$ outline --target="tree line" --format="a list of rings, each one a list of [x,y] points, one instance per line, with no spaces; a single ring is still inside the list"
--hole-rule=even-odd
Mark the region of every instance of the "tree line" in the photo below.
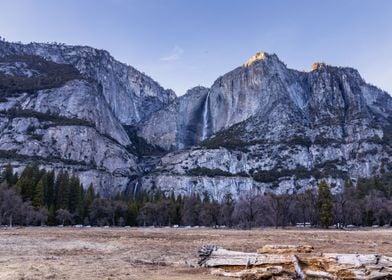
[[[51,225],[72,225],[79,224],[97,226],[174,226],[195,226],[248,228],[269,226],[282,227],[295,225],[300,226],[328,227],[332,225],[343,227],[349,225],[359,226],[392,225],[392,174],[387,174],[369,179],[361,179],[355,184],[347,180],[342,191],[332,195],[330,186],[324,181],[320,182],[317,188],[312,188],[300,193],[290,194],[258,193],[252,190],[245,193],[236,201],[230,193],[225,195],[222,201],[215,201],[208,193],[191,195],[185,197],[172,193],[168,195],[158,190],[150,193],[142,191],[133,196],[128,196],[120,193],[113,197],[101,197],[91,185],[86,188],[80,183],[79,178],[64,171],[57,172],[39,169],[38,165],[27,165],[19,176],[9,163],[2,172],[0,188],[0,225]]]

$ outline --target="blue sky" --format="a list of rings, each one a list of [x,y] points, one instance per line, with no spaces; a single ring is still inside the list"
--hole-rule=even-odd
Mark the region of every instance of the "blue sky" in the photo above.
[[[291,69],[308,70],[313,62],[322,61],[332,65],[351,66],[358,69],[366,81],[376,85],[392,94],[392,0],[274,0],[266,1],[240,0],[236,1],[224,0],[75,0],[0,0],[0,35],[10,41],[20,41],[24,42],[37,41],[87,45],[110,51],[115,58],[133,66],[152,77],[165,87],[174,89],[178,95],[182,95],[188,89],[197,85],[210,86],[216,78],[242,64],[257,51],[265,51],[277,54]]]

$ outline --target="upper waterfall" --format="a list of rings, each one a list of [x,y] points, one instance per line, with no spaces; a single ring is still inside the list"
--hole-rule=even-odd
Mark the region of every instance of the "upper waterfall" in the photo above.
[[[202,136],[201,140],[204,140],[210,136],[210,129],[209,116],[210,118],[209,109],[209,100],[210,92],[207,93],[206,98],[204,105],[203,116],[203,127]]]

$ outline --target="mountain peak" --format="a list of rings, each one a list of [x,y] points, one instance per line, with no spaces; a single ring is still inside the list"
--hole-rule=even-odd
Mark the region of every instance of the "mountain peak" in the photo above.
[[[316,62],[314,63],[313,63],[311,67],[311,71],[313,71],[323,68],[327,66],[327,64],[323,62]]]
[[[258,52],[250,58],[250,59],[243,65],[247,67],[251,66],[254,63],[258,61],[265,60],[273,58],[279,60],[277,56],[274,54],[270,54],[266,52]]]

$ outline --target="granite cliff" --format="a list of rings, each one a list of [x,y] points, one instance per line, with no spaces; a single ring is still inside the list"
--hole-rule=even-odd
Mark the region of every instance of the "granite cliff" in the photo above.
[[[283,192],[294,192],[314,187],[320,179],[326,179],[335,191],[339,191],[345,180],[371,176],[391,170],[392,99],[386,92],[366,83],[355,69],[315,63],[308,72],[290,69],[274,54],[258,53],[243,65],[218,78],[210,88],[196,87],[177,98],[173,91],[164,89],[156,82],[132,67],[116,61],[108,52],[87,47],[37,43],[23,44],[0,41],[0,165],[10,162],[18,169],[30,162],[38,162],[42,167],[67,170],[78,175],[85,186],[91,183],[103,194],[110,195],[118,191],[136,192],[142,189],[149,190],[159,189],[184,195],[207,192],[219,199],[229,192],[238,197],[247,190]]]
[[[162,109],[151,116],[140,129],[140,135],[152,143],[167,149],[171,147],[188,147],[188,149],[170,153],[162,158],[154,173],[143,177],[143,186],[157,186],[166,190],[186,194],[194,190],[201,193],[207,191],[220,198],[228,191],[238,196],[246,190],[256,189],[262,192],[271,190],[275,192],[293,192],[314,187],[320,179],[326,179],[335,191],[339,191],[347,179],[355,180],[361,177],[367,177],[385,172],[391,169],[392,98],[385,92],[365,82],[356,70],[351,68],[330,66],[323,63],[315,63],[309,72],[303,72],[290,69],[274,55],[258,53],[242,66],[218,78],[209,89],[197,89],[178,99],[179,107],[171,108],[170,113],[178,128],[179,120],[184,121],[183,115],[192,116],[183,128],[198,120],[199,127],[195,131],[163,129],[172,125],[165,126],[157,120],[166,120],[167,108]],[[193,142],[184,141],[183,133],[195,136]]]
[[[129,182],[140,174],[138,163],[137,148],[128,130],[153,112],[162,108],[171,102],[176,97],[173,91],[164,89],[155,81],[133,68],[113,59],[108,52],[87,47],[36,43],[22,44],[0,41],[0,149],[2,165],[10,160],[16,168],[21,168],[29,162],[37,162],[45,168],[65,169],[77,174],[86,187],[91,183],[102,193],[109,195],[127,188]]]

